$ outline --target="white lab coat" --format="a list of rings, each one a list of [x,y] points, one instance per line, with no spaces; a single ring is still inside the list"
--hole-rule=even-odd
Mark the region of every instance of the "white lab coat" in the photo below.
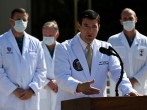
[[[24,32],[23,49],[22,54],[21,54],[14,36],[13,35],[11,30],[7,31],[1,38],[0,36],[0,110],[39,110],[39,98],[40,98],[39,94],[39,90],[41,89],[46,78],[46,68],[44,55],[43,50],[41,44],[38,39],[35,38],[31,36]],[[21,100],[14,95],[13,92],[17,87],[20,87],[24,89],[29,89],[27,88],[31,87],[35,93],[31,98],[32,99],[25,100]]]
[[[126,38],[123,32],[117,34],[110,37],[108,41],[108,42],[112,44],[113,47],[117,52],[120,56],[123,62],[125,71],[126,71],[128,77],[131,78],[133,77],[137,79],[139,83],[135,85],[134,89],[135,88],[140,94],[145,94],[145,88],[144,90],[145,81],[147,78],[147,37],[141,34],[137,31],[136,30],[136,35],[131,47],[130,47]],[[114,90],[115,83],[111,80],[110,83],[110,95],[113,96],[114,96],[115,91]]]
[[[101,41],[95,39],[93,42],[94,43],[93,48],[93,55],[91,72],[90,74],[89,70],[83,49],[79,41],[79,37],[80,33],[78,33],[73,39],[69,40],[66,41],[60,44],[56,47],[55,58],[55,78],[56,78],[59,89],[57,96],[56,110],[61,110],[61,101],[71,99],[82,97],[105,97],[106,95],[105,91],[106,87],[108,70],[110,70],[112,74],[112,78],[117,82],[120,75],[120,66],[119,62],[117,58],[113,56],[108,56],[103,54],[99,52],[99,48],[102,47],[109,48],[107,47],[111,45],[109,43]],[[92,95],[85,95],[81,93],[76,93],[76,90],[78,83],[92,80],[95,79],[95,83],[91,85],[93,86],[100,89],[102,91],[98,94]],[[123,94],[133,91],[132,87],[128,79],[127,79],[125,73],[124,76],[123,81],[122,81],[120,86],[119,86],[123,92]]]
[[[40,104],[40,110],[53,110],[55,109],[55,105],[56,101],[57,93],[53,92],[47,85],[45,85],[45,87],[41,89],[40,94],[40,99],[41,97]],[[42,44],[43,49],[44,51],[46,63],[47,69],[47,79],[49,80],[47,80],[46,84],[50,81],[49,79],[55,79],[54,72],[54,53],[53,55],[53,59],[51,56],[49,51],[47,47],[44,43],[45,42],[41,42]],[[57,42],[56,42],[56,45],[60,44]],[[56,46],[55,47],[56,50]]]

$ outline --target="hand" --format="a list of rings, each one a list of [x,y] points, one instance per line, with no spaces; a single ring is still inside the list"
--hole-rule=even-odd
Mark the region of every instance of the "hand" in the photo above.
[[[15,94],[15,96],[19,98],[23,96],[25,90],[21,88],[16,88],[18,89],[15,89],[13,93]]]
[[[134,78],[131,78],[129,79],[133,87],[134,87],[135,84],[139,82],[133,77]]]
[[[48,87],[56,93],[58,92],[58,87],[56,81],[57,80],[52,80],[48,83]]]
[[[126,96],[143,96],[137,92],[131,92],[125,95]]]
[[[96,81],[93,80],[91,81],[86,82],[82,83],[79,83],[77,87],[77,92],[81,92],[86,95],[99,94],[100,92],[100,90],[96,88],[91,86],[91,84],[92,84]]]
[[[21,97],[18,97],[22,100],[25,100],[29,99],[33,96],[34,92],[31,88],[28,89],[23,92],[23,96],[22,94]]]

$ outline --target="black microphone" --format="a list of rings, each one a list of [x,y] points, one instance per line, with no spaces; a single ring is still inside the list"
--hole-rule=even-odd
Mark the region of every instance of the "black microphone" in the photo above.
[[[115,52],[114,54],[113,52],[110,48],[110,46],[108,49],[103,47],[100,47],[99,51],[104,54],[108,55],[109,56],[113,55],[116,56]]]
[[[119,96],[118,91],[118,87],[121,82],[123,77],[124,71],[123,63],[118,53],[117,53],[110,45],[108,49],[103,47],[100,47],[99,51],[104,54],[108,55],[109,56],[113,55],[117,57],[119,59],[121,68],[121,72],[120,77],[117,83],[116,84],[115,90],[116,94],[116,96]]]

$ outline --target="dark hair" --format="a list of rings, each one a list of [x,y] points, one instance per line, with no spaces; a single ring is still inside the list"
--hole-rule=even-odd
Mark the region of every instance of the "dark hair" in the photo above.
[[[92,19],[92,20],[97,19],[99,25],[100,23],[100,15],[96,12],[93,10],[89,9],[84,11],[80,14],[82,15],[79,15],[78,20],[79,24],[82,24],[82,20],[85,18]]]
[[[21,8],[14,8],[16,9],[12,10],[11,14],[11,18],[13,18],[16,12],[17,13],[26,13],[28,16],[28,14],[25,9]]]

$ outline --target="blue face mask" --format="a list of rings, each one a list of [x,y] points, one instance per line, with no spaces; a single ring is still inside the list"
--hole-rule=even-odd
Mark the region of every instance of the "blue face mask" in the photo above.
[[[126,31],[130,31],[134,29],[135,27],[135,22],[133,21],[126,21],[124,22],[123,23],[123,27]]]
[[[24,32],[27,27],[27,21],[20,20],[16,20],[15,23],[14,27],[15,31],[20,32]]]

